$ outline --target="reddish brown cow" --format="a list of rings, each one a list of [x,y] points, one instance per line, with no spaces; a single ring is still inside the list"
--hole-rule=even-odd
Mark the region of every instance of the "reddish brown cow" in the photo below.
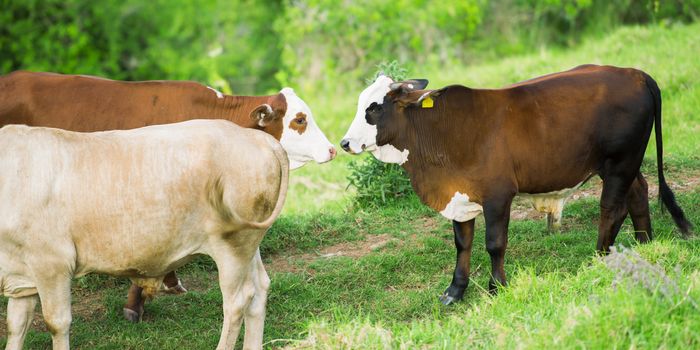
[[[263,130],[279,140],[283,130],[282,118],[286,112],[287,106],[285,98],[281,93],[269,96],[240,96],[222,95],[199,83],[187,81],[147,81],[131,82],[117,81],[89,76],[36,72],[17,71],[0,78],[0,127],[9,124],[22,124],[57,128],[74,131],[87,132],[110,130],[132,129],[150,125],[172,123],[198,118],[227,119],[243,127]],[[124,310],[125,318],[138,323],[143,313],[144,298],[140,287],[132,283]],[[178,294],[186,292],[173,270],[164,279],[166,292]]]
[[[409,174],[412,185],[422,201],[453,221],[457,259],[452,282],[440,299],[443,303],[449,304],[462,298],[468,282],[475,217],[483,213],[486,225],[486,248],[491,257],[492,273],[489,287],[493,292],[498,284],[505,285],[504,260],[511,202],[515,195],[544,196],[574,188],[596,174],[603,178],[597,251],[606,252],[613,243],[628,211],[632,219],[638,242],[651,240],[652,232],[649,214],[647,185],[639,170],[652,129],[655,129],[660,196],[681,231],[687,234],[691,227],[665,180],[663,172],[660,89],[652,78],[640,70],[588,65],[517,84],[503,89],[481,90],[455,85],[436,90],[420,90],[426,85],[419,81],[393,84],[381,104],[373,102],[366,112],[366,123],[376,126],[376,146],[379,159],[400,163]]]
[[[147,81],[133,82],[117,81],[89,76],[17,71],[0,78],[0,127],[9,124],[51,127],[84,132],[138,128],[149,125],[173,123],[191,119],[225,119],[247,128],[259,129],[280,140],[290,159],[292,168],[297,167],[309,160],[321,162],[332,159],[335,155],[335,150],[315,124],[305,103],[287,87],[277,94],[268,96],[237,96],[225,95],[196,82],[182,81]],[[141,288],[132,284],[124,311],[127,319],[137,323],[142,316],[144,299]],[[173,271],[164,278],[166,291],[177,293],[186,292]]]

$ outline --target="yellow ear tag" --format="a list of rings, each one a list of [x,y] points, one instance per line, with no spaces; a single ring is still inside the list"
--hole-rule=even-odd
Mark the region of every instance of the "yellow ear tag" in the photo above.
[[[422,100],[422,108],[431,108],[434,106],[434,102],[430,96],[427,96],[426,98]]]

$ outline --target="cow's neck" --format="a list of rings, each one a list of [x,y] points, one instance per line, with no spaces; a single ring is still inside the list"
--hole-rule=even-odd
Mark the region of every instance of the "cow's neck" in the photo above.
[[[480,132],[465,127],[466,120],[455,120],[456,116],[452,115],[450,121],[431,121],[425,116],[413,116],[413,121],[400,136],[401,140],[396,143],[409,150],[408,160],[402,166],[410,176],[412,185],[416,193],[424,203],[439,212],[443,211],[457,193],[467,195],[470,201],[480,203],[481,195],[478,183],[479,179],[470,176],[474,169],[479,167],[479,162],[476,151],[479,144],[483,142],[486,132]],[[454,145],[455,140],[460,143]]]
[[[216,103],[211,106],[210,113],[217,118],[229,120],[243,127],[250,128],[257,127],[257,121],[253,119],[250,115],[253,109],[262,104],[268,102],[269,96],[240,96],[224,95],[223,98],[216,99]]]

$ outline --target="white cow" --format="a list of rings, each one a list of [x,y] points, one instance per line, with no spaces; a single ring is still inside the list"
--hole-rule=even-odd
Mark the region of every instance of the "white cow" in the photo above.
[[[71,318],[71,278],[93,272],[128,277],[137,282],[142,278],[156,279],[189,261],[194,255],[205,254],[211,256],[217,265],[223,299],[224,321],[218,349],[233,348],[244,318],[246,325],[244,348],[261,348],[266,301],[269,279],[260,259],[258,247],[266,231],[281,211],[287,193],[289,162],[284,150],[274,138],[260,131],[245,129],[225,120],[193,120],[181,123],[146,127],[138,129],[80,134],[57,129],[9,125],[0,129],[0,273],[0,291],[8,298],[8,340],[6,349],[20,349],[31,321],[38,295],[46,324],[52,335],[53,349],[68,349]]]
[[[380,74],[373,83],[360,93],[355,117],[340,144],[345,151],[351,154],[359,154],[365,151],[371,152],[381,162],[402,164],[409,158],[409,151],[405,150],[401,151],[389,144],[378,147],[376,143],[377,127],[366,122],[365,116],[367,108],[373,103],[382,104],[385,95],[391,90],[390,85],[396,82],[386,75]],[[565,203],[576,188],[568,190],[550,193],[533,195],[521,194],[521,196],[530,200],[537,211],[547,213],[548,228],[551,230],[558,229],[561,225],[562,212]],[[426,80],[412,80],[417,84],[427,84]]]

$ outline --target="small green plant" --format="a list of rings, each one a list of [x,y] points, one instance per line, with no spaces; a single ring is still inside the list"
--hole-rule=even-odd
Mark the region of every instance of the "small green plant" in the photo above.
[[[372,156],[368,156],[363,159],[350,162],[348,166],[350,173],[347,178],[349,182],[348,187],[354,187],[357,191],[354,201],[359,208],[376,207],[404,198],[410,195],[413,191],[409,180],[406,173],[399,165],[383,163]]]
[[[374,82],[374,81],[380,73],[390,77],[396,81],[404,80],[407,78],[408,70],[396,60],[390,61],[385,61],[377,65],[377,70],[371,78],[367,78],[365,81],[368,85]]]

